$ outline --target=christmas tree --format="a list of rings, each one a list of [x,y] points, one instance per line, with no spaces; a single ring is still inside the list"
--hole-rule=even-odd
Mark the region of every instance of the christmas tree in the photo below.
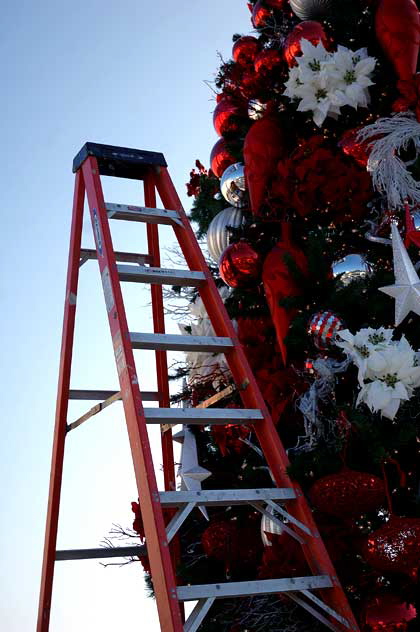
[[[290,459],[290,476],[300,483],[312,507],[314,517],[362,630],[419,630],[420,499],[420,280],[418,275],[420,238],[420,84],[416,73],[420,36],[420,16],[414,0],[260,0],[248,2],[254,34],[233,36],[232,59],[221,64],[215,82],[214,126],[219,138],[212,151],[208,170],[198,160],[187,187],[194,204],[190,214],[199,238],[206,238],[212,271]],[[178,572],[183,584],[307,575],[308,571],[299,547],[282,526],[249,507],[222,507],[192,514],[181,531],[182,553]],[[196,484],[209,489],[270,487],[273,483],[251,429],[229,423],[229,409],[241,406],[223,356],[190,353],[175,377],[188,377],[177,399],[195,407],[217,394],[217,407],[226,406],[226,425],[203,429],[185,428],[181,438],[196,455]],[[277,597],[217,601],[201,626],[201,631],[252,632],[326,629],[292,602]],[[183,332],[208,335],[211,327],[197,294],[173,288],[190,302],[191,322],[182,324]],[[135,531],[143,532],[137,504]]]

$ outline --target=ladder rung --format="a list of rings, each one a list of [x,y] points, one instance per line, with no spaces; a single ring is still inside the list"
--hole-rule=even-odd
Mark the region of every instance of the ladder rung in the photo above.
[[[204,273],[199,271],[181,270],[150,267],[140,267],[125,265],[117,265],[117,270],[121,281],[175,285],[182,286],[199,287],[206,279]]]
[[[143,556],[147,554],[147,550],[145,545],[136,545],[138,546],[115,547],[103,548],[81,549],[57,550],[55,557],[56,561],[77,560],[94,559],[118,557],[139,556]]]
[[[121,252],[117,251],[113,254],[115,254],[116,261],[126,262],[127,263],[136,263],[141,265],[146,264],[152,263],[152,257],[147,254]],[[81,264],[90,259],[97,259],[97,252],[95,249],[81,248],[80,253]]]
[[[220,490],[180,491],[160,492],[160,501],[163,507],[175,507],[192,502],[199,506],[213,506],[236,505],[246,504],[253,501],[262,501],[271,500],[280,502],[296,498],[296,492],[291,488],[263,488],[259,489],[244,489]]]
[[[223,598],[247,596],[313,589],[325,588],[329,588],[333,586],[331,579],[328,575],[321,575],[317,576],[284,578],[279,579],[211,584],[184,586],[178,586],[177,591],[179,601],[188,601],[214,597],[216,598]]]
[[[151,223],[160,224],[166,224],[181,223],[179,215],[177,211],[173,210],[160,209],[119,204],[110,203],[106,203],[106,208],[109,219],[113,219]]]
[[[261,411],[257,409],[221,409],[211,408],[207,409],[185,408],[145,408],[144,410],[147,423],[173,424],[222,425],[227,425],[233,423],[253,423],[264,418]]]
[[[137,349],[154,350],[194,351],[211,352],[216,353],[230,351],[234,346],[231,338],[202,336],[163,334],[155,334],[130,332],[130,337],[133,348]]]
[[[69,392],[69,399],[74,400],[90,400],[94,401],[99,400],[105,400],[115,395],[119,391],[111,390],[85,390],[71,389]],[[158,392],[146,391],[142,391],[141,396],[143,401],[160,401],[161,397]]]

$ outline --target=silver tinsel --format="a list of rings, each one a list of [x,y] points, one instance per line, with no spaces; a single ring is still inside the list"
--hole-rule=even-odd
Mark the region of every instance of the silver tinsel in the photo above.
[[[229,166],[224,172],[221,178],[220,186],[222,195],[232,206],[240,208],[246,206],[247,200],[245,177],[244,172],[244,165],[241,163],[236,163]]]
[[[336,361],[330,358],[324,359],[319,357],[313,364],[317,377],[310,387],[297,401],[297,407],[303,415],[304,423],[304,434],[298,438],[297,445],[289,451],[295,453],[310,451],[314,449],[322,437],[325,443],[337,436],[336,419],[327,419],[320,413],[320,404],[327,402],[333,397],[336,381],[336,375],[345,371],[348,367],[351,359],[347,358],[341,362]]]
[[[229,244],[229,234],[227,227],[239,228],[244,220],[242,211],[238,208],[228,207],[217,214],[212,220],[209,226],[207,234],[207,243],[208,251],[212,259],[217,263],[218,263],[220,256]]]
[[[333,0],[290,0],[290,6],[296,16],[302,20],[312,20],[329,14],[331,11]]]

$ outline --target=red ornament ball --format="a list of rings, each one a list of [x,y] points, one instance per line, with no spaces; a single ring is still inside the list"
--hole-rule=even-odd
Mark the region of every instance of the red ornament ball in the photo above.
[[[412,620],[417,616],[417,612],[413,605],[402,602],[400,597],[390,594],[385,594],[376,597],[367,605],[366,612],[366,624],[373,626],[379,626],[375,629],[379,630],[384,629],[382,626],[395,625],[406,623]]]
[[[242,240],[227,247],[220,257],[219,268],[219,272],[222,279],[229,287],[242,288],[254,285],[259,281],[261,272],[262,264],[261,256],[252,247],[248,242]]]
[[[339,472],[324,477],[316,481],[309,491],[309,496],[313,505],[324,513],[339,517],[343,516],[347,518],[356,517],[364,513],[377,510],[385,500],[385,487],[382,479],[370,473],[356,471],[345,468]]]
[[[221,137],[216,143],[213,148],[211,152],[210,159],[210,164],[212,172],[218,177],[220,178],[224,172],[228,167],[236,162],[236,160],[229,152],[226,146],[226,141]]]
[[[275,49],[267,49],[260,52],[256,57],[254,63],[255,72],[261,75],[265,75],[270,73],[278,68],[282,61],[281,56],[279,51]]]
[[[238,131],[240,124],[240,118],[247,118],[247,111],[244,105],[230,98],[224,98],[218,102],[213,115],[213,123],[217,134],[221,136],[228,133],[234,133]]]
[[[232,56],[235,62],[241,65],[246,65],[253,62],[259,50],[259,44],[258,39],[252,36],[243,36],[236,40],[233,46],[232,51]]]
[[[281,10],[287,7],[288,5],[288,0],[264,0],[265,4],[270,7],[274,9]]]
[[[393,572],[406,573],[410,575],[416,575],[418,567],[420,566],[420,519],[414,518],[407,518],[391,517],[388,523],[372,533],[368,538],[364,548],[364,556],[367,562],[375,569],[384,572]]]
[[[254,5],[251,20],[253,25],[256,29],[260,28],[264,28],[266,26],[269,19],[272,15],[272,11],[260,0]]]
[[[205,553],[208,557],[214,558],[220,561],[225,561],[237,558],[239,549],[238,534],[238,529],[235,522],[229,521],[221,521],[210,524],[203,533],[201,539],[202,546]]]
[[[316,21],[305,21],[298,24],[291,32],[285,40],[283,52],[285,59],[290,68],[296,64],[295,57],[301,54],[301,40],[304,39],[309,40],[313,45],[317,45],[321,41],[326,49],[328,50],[329,42],[325,32],[321,24]]]
[[[370,151],[369,150],[369,142],[361,142],[357,140],[357,133],[363,128],[359,127],[354,129],[348,130],[344,133],[339,142],[338,145],[345,154],[353,158],[361,167],[366,168],[368,161]]]
[[[321,350],[326,350],[334,346],[337,334],[340,330],[344,329],[344,323],[334,312],[328,311],[323,312],[318,312],[311,317],[308,328],[308,334],[311,336],[316,347]]]

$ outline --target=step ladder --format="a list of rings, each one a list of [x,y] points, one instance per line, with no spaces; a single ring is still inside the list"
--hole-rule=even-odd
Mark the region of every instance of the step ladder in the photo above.
[[[55,560],[135,555],[145,554],[145,547],[56,551],[56,545],[64,451],[66,435],[112,402],[122,400],[130,443],[152,577],[162,632],[196,632],[216,599],[284,593],[332,630],[339,631],[359,629],[313,519],[311,511],[298,485],[290,480],[286,472],[288,459],[191,227],[169,175],[164,157],[158,153],[91,143],[86,143],[74,159],[75,184],[55,427],[37,632],[48,632]],[[254,428],[277,489],[176,491],[171,424],[226,424],[226,410],[214,408],[170,408],[166,350],[224,352],[244,409],[229,409],[229,420]],[[311,572],[311,576],[185,586],[177,585],[174,569],[176,558],[176,533],[194,507],[229,506],[233,504],[248,504],[277,522],[299,542]],[[79,269],[89,258],[98,260],[121,391],[69,390]],[[214,329],[215,337],[165,334],[162,284],[194,286],[198,289]],[[128,331],[120,282],[146,283],[151,285],[154,334]],[[148,252],[144,254],[114,252],[110,230],[110,220],[147,223]],[[142,180],[144,188],[144,207],[104,202],[100,175]],[[172,225],[189,270],[176,270],[160,268],[158,224]],[[141,392],[132,349],[155,350],[158,392]],[[165,491],[158,491],[146,424],[161,424]],[[97,250],[80,248],[85,192],[86,193]],[[68,399],[101,401],[75,422],[67,424]],[[185,601],[197,602],[185,623],[182,606]],[[148,401],[159,402],[159,408],[142,407]],[[156,192],[162,201],[163,209],[156,208]],[[286,520],[286,524],[273,516],[273,509]]]

